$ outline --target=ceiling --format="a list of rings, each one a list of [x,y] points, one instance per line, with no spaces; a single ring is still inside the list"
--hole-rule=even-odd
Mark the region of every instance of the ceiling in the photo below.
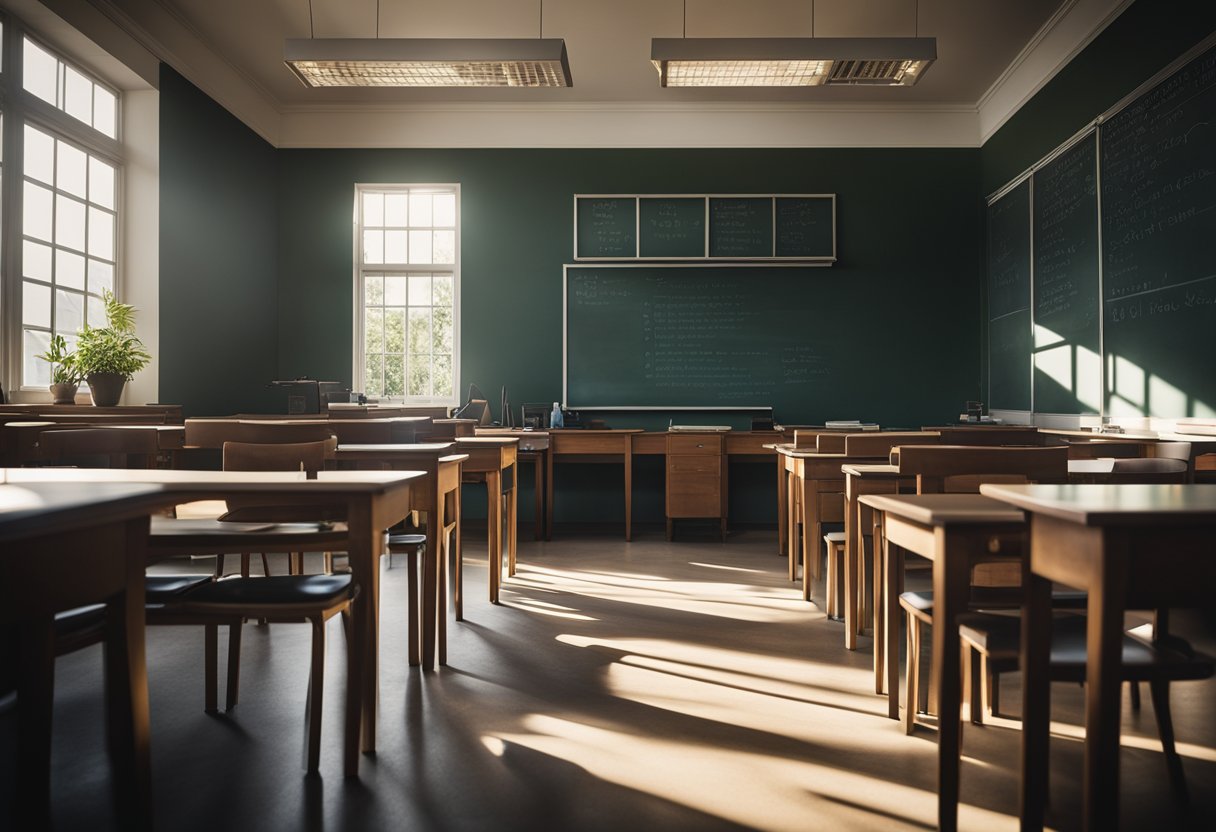
[[[246,80],[279,106],[482,101],[521,102],[734,102],[747,101],[976,104],[1061,6],[1070,0],[815,0],[581,0],[543,1],[543,36],[565,38],[575,87],[566,89],[306,89],[281,62],[285,38],[375,37],[402,37],[536,37],[541,34],[542,0],[310,0],[156,0]],[[938,42],[938,60],[914,88],[821,87],[809,89],[662,89],[649,59],[651,37],[760,37],[811,36],[813,5],[815,37],[934,36]]]

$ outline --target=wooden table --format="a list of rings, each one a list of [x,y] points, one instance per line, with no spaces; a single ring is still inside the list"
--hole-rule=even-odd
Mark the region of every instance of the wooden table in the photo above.
[[[623,463],[624,473],[625,541],[632,540],[632,467],[633,441],[636,435],[643,433],[642,429],[608,429],[598,430],[576,429],[549,429],[550,445],[548,461],[547,481],[553,484],[553,467],[555,463],[564,462]],[[546,520],[546,538],[551,539],[552,533],[553,513],[551,504]]]
[[[1026,510],[1030,517],[1030,558],[1023,621],[1022,657],[1023,679],[1023,745],[1021,811],[1023,829],[1041,829],[1047,796],[1050,706],[1049,660],[1051,633],[1051,584],[1056,581],[1088,592],[1087,668],[1085,722],[1086,734],[1083,785],[1084,829],[1113,831],[1118,825],[1118,804],[1121,700],[1120,668],[1124,610],[1210,605],[1216,572],[1213,542],[1216,538],[1216,485],[987,485],[981,486],[981,493]]]
[[[959,789],[961,685],[960,644],[957,616],[968,609],[972,567],[981,562],[1022,557],[1025,522],[1021,511],[997,500],[974,494],[929,494],[925,495],[869,495],[860,497],[860,503],[882,513],[886,558],[885,632],[891,719],[898,719],[899,596],[902,586],[903,548],[930,559],[933,566],[933,639],[931,672],[938,696],[938,761],[939,829],[956,829]],[[915,709],[916,703],[908,702],[906,706]]]
[[[18,631],[18,685],[20,716],[18,732],[17,808],[29,828],[50,828],[50,771],[54,660],[54,613],[102,601],[108,605],[104,650],[107,729],[118,823],[124,829],[152,828],[149,714],[145,651],[144,580],[149,514],[174,502],[160,486],[131,484],[28,483],[0,485],[0,625]]]
[[[320,471],[315,479],[306,479],[303,472],[235,472],[147,469],[91,469],[35,468],[27,469],[0,469],[10,483],[149,483],[162,485],[171,497],[170,502],[215,499],[238,495],[255,496],[275,505],[338,506],[344,510],[348,529],[348,554],[353,578],[362,590],[352,605],[352,641],[361,670],[353,686],[361,697],[361,725],[346,724],[344,769],[347,776],[357,776],[360,749],[369,753],[375,750],[378,681],[379,559],[382,553],[384,531],[404,518],[411,511],[411,482],[423,475],[415,471]]]
[[[487,520],[488,530],[489,596],[492,603],[498,604],[502,577],[503,509],[503,496],[507,501],[506,520],[507,564],[509,576],[515,575],[517,548],[517,485],[516,466],[519,440],[512,437],[458,437],[455,441],[455,451],[469,456],[463,467],[463,481],[485,481],[487,489]]]
[[[182,449],[184,442],[184,426],[180,424],[175,425],[155,424],[109,424],[98,422],[67,422],[43,420],[31,421],[0,422],[0,465],[17,466],[43,460],[43,455],[39,443],[42,432],[53,430],[76,430],[92,428],[118,429],[156,432],[158,448],[165,454]]]
[[[442,531],[447,524],[448,495],[454,492],[451,509],[454,513],[455,537],[453,548],[455,576],[454,605],[457,621],[463,618],[461,590],[461,555],[460,489],[462,466],[470,457],[466,454],[452,454],[455,442],[404,444],[339,444],[334,458],[340,466],[348,463],[363,468],[385,467],[423,472],[412,491],[411,510],[427,512],[426,541],[423,562],[421,625],[421,654],[416,661],[429,670],[435,666],[438,632],[446,626],[446,614],[440,577],[449,554]],[[438,654],[439,664],[446,664],[446,656],[441,649]]]
[[[475,436],[514,437],[519,439],[518,454],[517,458],[519,462],[532,462],[534,481],[534,521],[533,528],[535,540],[551,540],[551,524],[547,519],[552,513],[553,497],[552,480],[548,473],[550,469],[549,461],[550,441],[548,432],[541,430],[527,430],[520,428],[479,428],[475,430]]]

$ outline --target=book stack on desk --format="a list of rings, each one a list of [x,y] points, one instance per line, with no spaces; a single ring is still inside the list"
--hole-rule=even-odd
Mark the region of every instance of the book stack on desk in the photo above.
[[[825,422],[825,428],[832,430],[874,431],[880,430],[878,423],[866,423],[856,420],[830,420]]]

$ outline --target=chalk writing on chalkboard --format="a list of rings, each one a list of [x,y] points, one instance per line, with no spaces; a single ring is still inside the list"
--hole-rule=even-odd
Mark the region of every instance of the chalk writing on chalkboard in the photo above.
[[[772,219],[773,203],[772,198],[740,197],[718,197],[710,199],[710,257],[736,257],[741,258],[774,256]]]

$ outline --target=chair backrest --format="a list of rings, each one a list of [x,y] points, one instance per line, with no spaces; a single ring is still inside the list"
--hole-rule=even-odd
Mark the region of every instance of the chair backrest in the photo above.
[[[983,427],[951,427],[939,428],[942,444],[973,446],[1035,446],[1044,444],[1049,435],[1040,434],[1037,427],[1029,426]]]
[[[820,453],[844,453],[845,449],[847,433],[839,432],[825,432],[816,435],[815,448]]]
[[[1189,464],[1192,457],[1192,444],[1188,442],[1157,442],[1147,447],[1145,456],[1159,459],[1182,460]]]
[[[339,444],[385,444],[394,442],[393,423],[388,421],[354,420],[344,420],[338,421],[330,421],[329,426]]]
[[[1042,447],[985,447],[940,445],[900,447],[898,456],[900,472],[917,476],[917,493],[942,493],[948,491],[976,491],[981,482],[1022,482],[1061,483],[1067,480],[1068,447],[1064,446]]]
[[[60,463],[71,462],[91,464],[102,461],[102,467],[127,468],[154,468],[159,450],[157,432],[153,429],[100,428],[62,429],[45,430],[39,434],[38,442],[43,460]]]
[[[315,472],[323,469],[327,459],[333,458],[337,442],[333,437],[321,441],[294,443],[258,443],[224,442],[223,447],[223,470],[228,471],[300,471]]]
[[[1144,457],[1114,459],[1110,475],[1110,481],[1121,483],[1187,483],[1189,467],[1188,460],[1164,457]],[[1190,443],[1176,443],[1188,445]]]
[[[315,442],[330,439],[334,434],[329,424],[321,420],[304,422],[244,421],[232,419],[185,419],[184,443],[188,446],[215,448],[222,448],[225,442],[262,444]]]
[[[843,452],[850,457],[869,457],[882,458],[888,456],[892,448],[905,445],[913,445],[938,444],[940,436],[935,432],[891,432],[852,433],[846,435]]]

